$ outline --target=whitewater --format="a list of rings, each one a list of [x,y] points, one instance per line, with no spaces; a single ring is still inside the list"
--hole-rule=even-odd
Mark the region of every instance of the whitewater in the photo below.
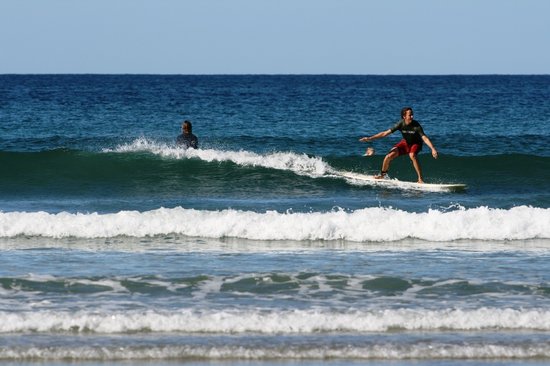
[[[358,242],[375,241],[397,241],[409,238],[444,242],[464,239],[479,240],[521,240],[550,238],[550,209],[522,206],[506,210],[483,207],[469,209],[454,207],[449,210],[431,210],[421,213],[410,212],[389,208],[367,208],[350,212],[341,209],[330,212],[297,213],[272,211],[261,213],[228,209],[216,211],[176,208],[161,208],[147,212],[125,211],[110,214],[84,213],[9,212],[0,214],[0,237],[10,238],[20,236],[39,236],[57,238],[73,237],[78,238],[104,238],[121,236],[140,237],[177,234],[193,237],[216,238],[236,238],[262,240],[346,240]]]

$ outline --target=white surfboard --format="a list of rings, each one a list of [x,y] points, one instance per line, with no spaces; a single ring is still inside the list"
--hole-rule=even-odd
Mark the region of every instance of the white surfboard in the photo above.
[[[352,172],[337,172],[337,175],[353,182],[354,182],[366,185],[378,186],[393,189],[412,190],[432,192],[454,192],[466,190],[466,185],[459,183],[442,184],[436,183],[422,183],[403,181],[387,178],[381,179],[377,179],[372,175],[368,175]]]

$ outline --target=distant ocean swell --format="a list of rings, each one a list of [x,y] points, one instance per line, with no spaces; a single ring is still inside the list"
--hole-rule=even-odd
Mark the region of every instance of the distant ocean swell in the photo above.
[[[61,332],[111,334],[128,333],[162,333],[166,332],[220,334],[258,333],[263,334],[304,334],[337,332],[352,333],[375,332],[416,331],[485,331],[498,330],[550,331],[550,310],[541,308],[528,309],[496,308],[483,307],[476,309],[453,309],[431,310],[422,309],[360,310],[350,310],[343,312],[323,310],[264,310],[260,309],[242,310],[147,310],[143,311],[133,310],[120,311],[106,310],[82,310],[74,312],[47,310],[37,310],[29,312],[0,312],[0,333],[57,333]]]
[[[105,238],[122,236],[141,237],[175,234],[194,237],[221,238],[227,237],[260,240],[346,240],[359,242],[376,241],[397,241],[410,238],[432,241],[451,241],[463,239],[480,240],[521,240],[550,238],[550,209],[522,206],[505,209],[482,207],[466,209],[459,206],[443,210],[430,210],[418,213],[389,208],[378,207],[361,209],[354,211],[335,210],[330,212],[319,212],[301,213],[268,211],[263,213],[230,209],[209,211],[183,208],[162,208],[144,212],[132,211],[122,211],[110,214],[86,213],[0,212],[0,237],[37,236],[57,238],[73,237],[80,238]]]

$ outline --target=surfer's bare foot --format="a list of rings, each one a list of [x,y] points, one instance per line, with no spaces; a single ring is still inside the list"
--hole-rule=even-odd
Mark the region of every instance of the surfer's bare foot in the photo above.
[[[382,172],[378,175],[374,176],[375,179],[384,179],[386,176],[386,172]]]
[[[422,184],[425,182],[421,179],[420,178],[417,182],[417,183]]]

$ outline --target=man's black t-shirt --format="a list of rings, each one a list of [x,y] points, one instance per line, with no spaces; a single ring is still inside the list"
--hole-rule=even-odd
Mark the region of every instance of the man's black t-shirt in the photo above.
[[[397,122],[395,126],[390,129],[392,133],[397,130],[401,131],[403,137],[409,146],[415,144],[419,144],[421,147],[423,143],[422,136],[425,136],[423,129],[419,123],[415,120],[411,121],[411,123],[407,125],[403,119]]]

